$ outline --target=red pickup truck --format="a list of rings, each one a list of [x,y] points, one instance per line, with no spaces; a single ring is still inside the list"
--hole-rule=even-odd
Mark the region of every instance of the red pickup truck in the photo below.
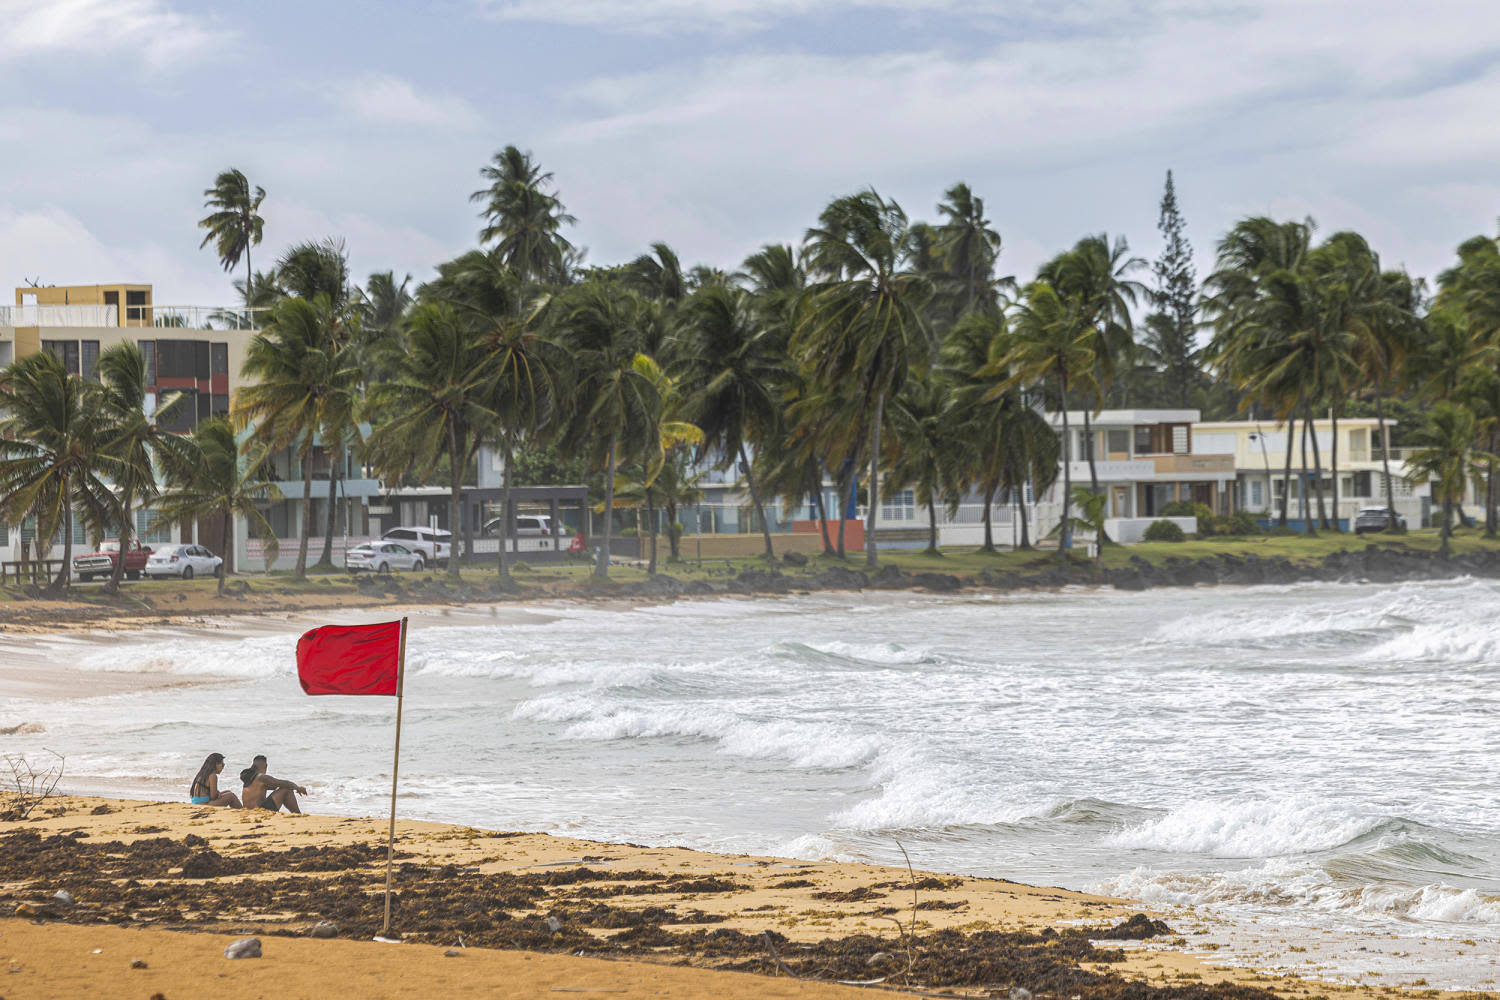
[[[98,576],[109,576],[113,573],[120,546],[119,539],[105,539],[96,552],[75,556],[73,560],[73,570],[81,582],[87,582]],[[138,580],[153,549],[141,546],[139,540],[132,540],[131,547],[125,554],[125,575],[132,580]]]

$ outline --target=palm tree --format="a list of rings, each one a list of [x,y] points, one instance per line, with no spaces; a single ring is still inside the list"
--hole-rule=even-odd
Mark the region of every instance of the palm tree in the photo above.
[[[471,194],[470,200],[485,205],[481,216],[487,221],[478,238],[482,244],[496,243],[495,249],[523,283],[561,283],[565,278],[573,247],[559,232],[562,226],[575,223],[574,217],[566,213],[558,197],[547,190],[553,178],[532,161],[531,154],[510,145],[494,155],[493,162],[479,171],[489,185]]]
[[[296,445],[303,478],[302,521],[295,575],[300,579],[306,576],[308,547],[313,525],[311,494],[313,448],[321,430],[346,425],[359,372],[351,363],[353,357],[332,337],[337,313],[325,294],[312,301],[287,297],[276,305],[264,329],[253,338],[247,350],[243,370],[252,380],[237,395],[233,416],[237,428],[254,424],[251,440],[273,451]],[[330,479],[329,505],[334,503],[333,483]]]
[[[962,310],[966,312],[981,308],[994,308],[994,268],[1001,252],[1001,238],[984,216],[984,201],[973,194],[967,184],[960,182],[948,190],[937,209],[947,219],[938,229],[935,247],[948,273],[960,282],[962,293]]]
[[[1301,277],[1305,271],[1312,230],[1312,221],[1279,223],[1264,217],[1242,219],[1218,244],[1216,268],[1205,283],[1203,310],[1216,331],[1204,354],[1211,365],[1248,399],[1263,401],[1288,428],[1280,526],[1286,527],[1292,482],[1291,471],[1296,425],[1295,414],[1301,410],[1307,387],[1295,360],[1289,360],[1285,346],[1294,331],[1307,328],[1313,321],[1312,311],[1304,306]]]
[[[960,436],[963,429],[955,417],[953,398],[940,378],[929,374],[923,377],[909,379],[892,401],[889,413],[895,447],[886,484],[887,492],[913,486],[915,503],[928,509],[929,515],[929,539],[926,551],[928,555],[939,555],[936,501],[944,497],[950,515],[955,513],[963,493],[961,456],[968,438]]]
[[[637,354],[633,362],[636,372],[651,382],[656,391],[656,408],[650,415],[652,426],[640,460],[643,475],[640,482],[650,536],[648,575],[655,575],[657,563],[656,528],[653,492],[654,485],[675,450],[704,444],[704,433],[699,427],[679,418],[685,404],[675,379],[666,374],[653,359],[644,354]]]
[[[1467,483],[1481,478],[1481,463],[1489,458],[1488,454],[1476,453],[1473,447],[1476,435],[1475,416],[1470,410],[1454,402],[1440,401],[1432,406],[1423,424],[1411,432],[1410,439],[1417,450],[1407,459],[1407,481],[1414,484],[1430,481],[1434,498],[1441,501],[1443,513],[1440,534],[1440,555],[1446,559],[1450,553],[1451,522],[1454,505],[1462,501]]]
[[[769,441],[776,432],[781,416],[781,392],[787,377],[784,356],[767,330],[759,325],[750,295],[738,289],[716,285],[697,290],[687,301],[681,311],[676,340],[678,358],[673,371],[681,380],[686,418],[701,428],[705,443],[725,467],[737,463],[761,521],[766,557],[774,561],[775,557],[768,521],[747,450],[747,441]]]
[[[282,493],[274,483],[261,480],[256,472],[263,466],[264,452],[242,456],[232,425],[224,418],[216,417],[200,422],[185,441],[186,447],[164,453],[163,468],[168,486],[158,500],[163,513],[174,520],[218,516],[223,527],[220,542],[225,568],[218,578],[218,595],[223,596],[225,580],[232,565],[230,557],[232,518],[241,517],[263,540],[268,568],[278,556],[278,540],[263,512],[264,505],[282,500]]]
[[[622,463],[651,444],[653,417],[659,406],[657,387],[634,364],[646,341],[651,320],[648,305],[635,294],[605,278],[594,278],[559,294],[552,304],[552,320],[558,342],[572,356],[574,375],[567,436],[580,451],[595,451],[599,443],[604,443],[603,465],[606,488],[603,549],[594,574],[607,577],[613,529],[614,482]]]
[[[880,437],[886,402],[900,390],[913,364],[926,360],[930,349],[920,311],[933,294],[930,282],[912,269],[912,227],[899,205],[870,190],[834,200],[820,216],[820,225],[806,234],[808,268],[819,280],[812,290],[808,313],[794,336],[792,349],[812,382],[839,390],[858,407],[870,407],[864,421],[869,442],[869,471],[866,537],[866,565],[873,568],[879,563],[875,533],[881,455]]]
[[[253,286],[250,247],[261,242],[263,230],[263,220],[257,212],[265,196],[264,188],[257,186],[252,189],[243,173],[233,167],[217,175],[213,187],[205,190],[205,207],[210,212],[197,224],[208,231],[200,244],[200,249],[212,242],[225,272],[233,270],[243,255],[247,270],[247,288]]]
[[[481,443],[492,433],[497,415],[492,408],[494,376],[491,349],[451,305],[436,302],[419,305],[408,320],[408,347],[392,362],[393,378],[374,387],[366,403],[368,412],[381,414],[383,422],[373,430],[368,444],[374,465],[389,482],[411,469],[419,480],[432,475],[442,457],[448,458],[450,475],[449,528],[456,542],[465,523],[461,494],[464,476]],[[449,561],[448,574],[456,579],[459,574],[459,554],[455,548]]]
[[[676,304],[688,295],[688,282],[677,254],[664,242],[652,243],[652,253],[640,255],[624,268],[622,276],[628,286],[647,299],[666,304]]]
[[[1071,464],[1073,460],[1068,410],[1070,390],[1097,391],[1095,347],[1097,341],[1096,332],[1085,323],[1079,298],[1063,299],[1051,285],[1038,280],[1026,288],[1001,355],[981,370],[981,374],[1004,379],[989,392],[997,396],[1006,390],[1039,383],[1054,391],[1061,414],[1062,430],[1063,509],[1060,524],[1061,532],[1060,555],[1065,558],[1071,545],[1070,505],[1072,500]]]
[[[180,447],[182,438],[163,426],[172,421],[186,399],[182,393],[168,393],[153,413],[146,413],[146,362],[135,342],[123,342],[104,351],[98,356],[97,367],[100,383],[98,418],[102,427],[101,463],[119,490],[121,513],[117,531],[119,551],[107,589],[116,593],[125,571],[125,555],[129,551],[133,530],[133,513],[136,502],[149,504],[159,492],[154,464]]]
[[[70,581],[74,516],[97,535],[120,520],[119,500],[101,476],[103,455],[98,387],[67,372],[61,361],[45,350],[19,359],[0,371],[0,522],[19,523],[29,516],[36,519],[39,548],[62,530],[64,547],[62,563],[47,592],[60,593]]]
[[[1091,425],[1091,414],[1103,409],[1105,396],[1117,372],[1130,369],[1134,348],[1131,308],[1147,292],[1143,284],[1128,277],[1130,273],[1146,265],[1143,259],[1129,256],[1128,242],[1119,236],[1112,245],[1106,233],[1084,237],[1069,251],[1055,258],[1041,269],[1039,279],[1048,282],[1061,297],[1076,300],[1080,320],[1089,331],[1096,369],[1094,376],[1093,405],[1084,407],[1084,453],[1089,467],[1091,492],[1099,493],[1095,446]]]
[[[1094,493],[1081,486],[1074,489],[1073,502],[1078,509],[1081,515],[1072,519],[1072,528],[1093,532],[1095,539],[1095,565],[1102,567],[1104,532],[1107,514],[1107,496],[1103,493]]]

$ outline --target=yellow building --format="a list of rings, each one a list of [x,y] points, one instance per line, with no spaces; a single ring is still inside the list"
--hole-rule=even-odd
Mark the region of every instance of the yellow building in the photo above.
[[[228,412],[231,397],[243,381],[240,374],[255,323],[243,311],[226,308],[157,306],[151,284],[110,284],[16,288],[14,306],[0,306],[0,366],[44,349],[60,359],[70,372],[93,378],[99,353],[123,341],[137,344],[146,358],[148,391],[152,398],[164,389],[187,393],[192,401],[181,410],[181,430],[191,429],[202,418]]]

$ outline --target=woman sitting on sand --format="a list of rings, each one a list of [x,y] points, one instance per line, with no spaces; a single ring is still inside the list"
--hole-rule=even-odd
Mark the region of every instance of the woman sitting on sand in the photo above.
[[[190,797],[192,804],[199,805],[226,806],[232,808],[240,808],[241,804],[237,796],[229,791],[219,792],[217,775],[223,771],[225,758],[223,754],[213,752],[206,759],[190,786]]]

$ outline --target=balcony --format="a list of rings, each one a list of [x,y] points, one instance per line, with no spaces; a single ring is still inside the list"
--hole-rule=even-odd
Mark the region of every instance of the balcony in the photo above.
[[[83,328],[174,328],[204,330],[258,330],[263,326],[269,309],[219,306],[169,305],[128,305],[124,307],[125,319],[120,321],[121,307],[114,305],[0,305],[0,327]]]
[[[1158,455],[1151,458],[1155,473],[1159,475],[1177,475],[1190,474],[1205,475],[1222,474],[1233,475],[1236,470],[1236,460],[1233,454],[1190,455]]]

